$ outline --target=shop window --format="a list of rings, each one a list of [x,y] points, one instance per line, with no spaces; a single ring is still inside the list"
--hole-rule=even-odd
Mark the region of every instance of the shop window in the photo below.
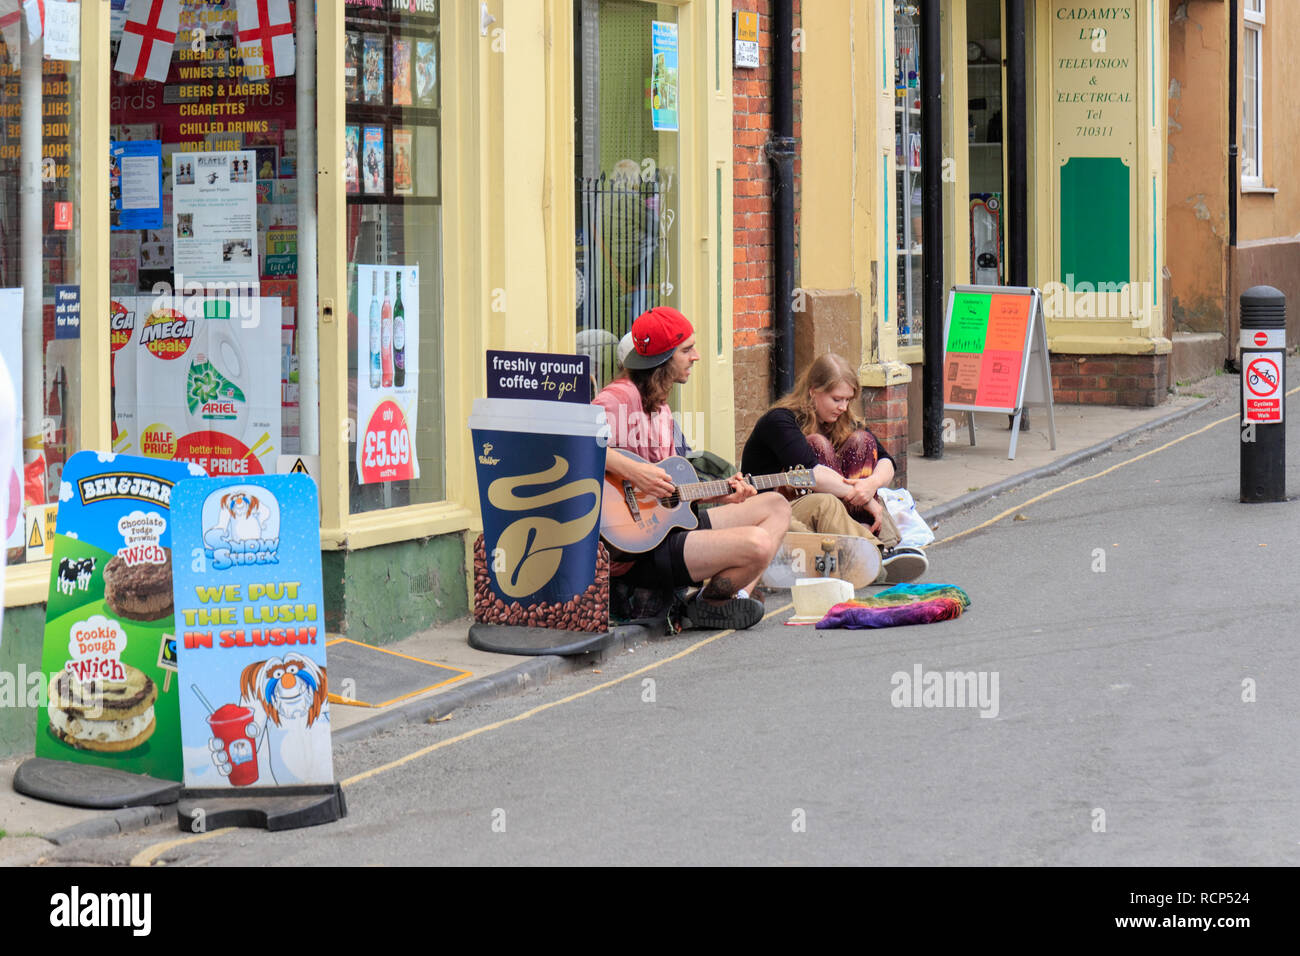
[[[1242,185],[1248,187],[1260,187],[1264,185],[1262,164],[1264,123],[1263,112],[1263,28],[1265,21],[1264,0],[1248,0],[1244,12],[1245,25],[1242,55]]]
[[[922,171],[921,167],[922,133],[920,46],[921,35],[920,16],[916,3],[895,2],[894,36],[895,40],[894,74],[895,96],[895,252],[897,283],[895,311],[900,345],[920,345],[922,341],[923,286],[922,281]]]
[[[81,3],[59,3],[43,21],[38,15],[19,16],[17,3],[0,18],[0,269],[0,352],[14,386],[19,440],[13,448],[0,449],[1,474],[10,487],[5,529],[8,562],[23,562],[32,542],[31,557],[43,556],[44,527],[35,508],[29,511],[22,506],[57,502],[63,464],[80,447],[79,422],[81,407],[80,290],[81,230],[76,213],[80,200],[80,142],[75,114],[81,86],[79,41]]]
[[[347,0],[345,47],[345,186],[347,203],[349,288],[349,407],[353,428],[350,444],[350,512],[355,513],[442,500],[445,496],[444,448],[442,278],[441,106],[446,94],[440,69],[440,23],[436,3],[421,0],[396,13],[394,6]]]
[[[592,355],[596,378],[601,387],[617,374],[616,344],[641,312],[659,305],[678,306],[678,230],[673,229],[678,210],[678,135],[681,119],[677,10],[674,6],[623,0],[575,0],[575,107],[576,291],[576,342],[579,351]]]
[[[291,2],[237,5],[233,0],[170,0],[160,3],[113,3],[111,22],[110,234],[109,245],[113,448],[120,452],[195,462],[217,476],[276,472],[283,456],[318,452],[315,409],[300,408],[302,378],[315,375],[315,362],[299,362],[300,328],[315,321],[315,295],[301,296],[299,284],[316,273],[315,249],[300,249],[296,238],[303,218],[316,216],[314,169],[300,170],[299,150],[314,146],[315,123],[299,121],[298,76],[315,69],[296,46],[295,31],[299,12],[314,32],[313,7]]]
[[[970,272],[972,284],[980,285],[1002,285],[1005,279],[1005,237],[1003,213],[1003,119],[1001,45],[1001,0],[972,0],[967,6],[967,62],[968,92],[967,110],[970,188],[969,192]]]

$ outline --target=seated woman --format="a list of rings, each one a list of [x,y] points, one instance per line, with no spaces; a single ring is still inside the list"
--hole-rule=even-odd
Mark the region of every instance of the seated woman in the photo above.
[[[825,353],[815,360],[798,379],[793,390],[759,419],[743,450],[741,470],[746,474],[770,474],[801,465],[812,471],[817,492],[794,500],[790,532],[808,531],[861,536],[874,541],[882,550],[882,571],[877,583],[901,583],[922,577],[929,565],[922,550],[900,545],[900,533],[876,492],[894,479],[894,462],[882,445],[850,409],[862,394],[855,368],[835,353]]]

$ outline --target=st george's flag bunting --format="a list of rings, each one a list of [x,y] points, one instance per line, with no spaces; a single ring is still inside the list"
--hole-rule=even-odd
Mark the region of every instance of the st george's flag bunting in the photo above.
[[[237,20],[239,51],[251,81],[294,75],[296,50],[289,0],[237,0]],[[265,67],[262,72],[257,71],[258,66]]]
[[[130,74],[136,79],[146,78],[159,83],[166,81],[179,28],[180,0],[130,0],[118,55],[114,65],[116,71]]]

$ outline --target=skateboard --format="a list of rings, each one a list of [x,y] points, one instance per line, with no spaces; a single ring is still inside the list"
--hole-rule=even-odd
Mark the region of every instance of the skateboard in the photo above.
[[[869,586],[874,583],[881,569],[881,558],[879,548],[867,538],[831,534],[790,532],[785,535],[783,544],[762,576],[763,584],[773,588],[792,588],[795,581],[805,578],[832,577],[849,581],[855,590]]]

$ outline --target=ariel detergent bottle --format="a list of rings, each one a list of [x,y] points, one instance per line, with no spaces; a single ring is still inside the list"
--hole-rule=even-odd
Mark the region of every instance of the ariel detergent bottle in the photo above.
[[[190,431],[216,431],[242,441],[249,417],[248,396],[250,389],[248,364],[236,336],[234,325],[229,319],[229,304],[218,301],[204,303],[207,350],[195,350],[188,371],[186,381],[187,424]]]

